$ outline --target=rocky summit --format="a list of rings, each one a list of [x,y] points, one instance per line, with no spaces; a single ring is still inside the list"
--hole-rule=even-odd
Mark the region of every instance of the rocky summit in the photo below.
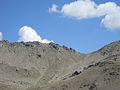
[[[97,51],[87,54],[83,54],[75,51],[74,49],[63,46],[57,45],[59,44],[51,43],[47,44],[34,41],[35,42],[11,42],[7,41],[3,40],[5,41],[0,41],[0,90],[120,90],[120,41],[113,42],[105,46]]]

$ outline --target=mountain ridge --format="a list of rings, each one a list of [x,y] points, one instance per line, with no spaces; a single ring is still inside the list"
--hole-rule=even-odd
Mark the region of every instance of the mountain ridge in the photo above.
[[[101,87],[105,88],[109,86],[103,87],[102,86],[101,82],[106,83],[103,78],[105,78],[104,75],[110,78],[111,81],[111,76],[107,76],[105,75],[111,73],[111,75],[116,76],[117,76],[118,80],[117,80],[119,83],[119,79],[120,49],[120,40],[115,42],[113,42],[94,52],[88,54],[84,54],[77,52],[73,49],[72,48],[68,48],[65,46],[61,46],[55,43],[43,44],[39,42],[11,42],[7,41],[3,40],[5,41],[0,41],[0,90],[102,90]],[[88,76],[93,74],[90,72],[94,72],[93,77],[91,76],[92,80],[86,76]],[[106,68],[107,67],[111,70],[104,72],[103,72]],[[92,84],[95,79],[99,86],[98,87],[96,83]],[[83,82],[80,80],[85,80],[89,83]],[[98,77],[102,79],[99,79],[93,78]],[[115,68],[114,71],[110,68]],[[67,87],[62,84],[67,84]],[[119,68],[117,70],[115,67]],[[96,74],[94,73],[100,73],[98,74],[94,75]],[[115,80],[116,82],[116,78],[115,76]],[[84,79],[80,78],[83,77]],[[79,80],[81,81],[80,83]],[[108,89],[103,89],[106,90]]]

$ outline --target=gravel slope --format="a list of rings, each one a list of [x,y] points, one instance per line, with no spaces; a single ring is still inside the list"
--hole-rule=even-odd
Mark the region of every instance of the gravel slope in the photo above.
[[[120,41],[117,41],[105,46],[99,50],[95,52],[88,54],[82,54],[77,52],[71,48],[67,48],[66,46],[61,46],[57,44],[52,43],[48,44],[44,44],[37,42],[25,42],[27,43],[21,42],[17,42],[11,43],[7,41],[0,41],[0,90],[119,90],[120,82]]]

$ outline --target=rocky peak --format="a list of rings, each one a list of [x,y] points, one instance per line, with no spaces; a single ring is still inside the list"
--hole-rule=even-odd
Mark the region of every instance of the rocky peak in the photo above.
[[[105,56],[105,55],[109,56],[113,55],[120,54],[120,39],[119,41],[113,42],[105,46],[99,50],[96,52],[98,52],[102,55]]]

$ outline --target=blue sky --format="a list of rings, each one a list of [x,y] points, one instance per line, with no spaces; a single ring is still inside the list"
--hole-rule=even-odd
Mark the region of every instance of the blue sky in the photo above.
[[[64,16],[64,14],[63,13],[53,12],[49,12],[49,8],[52,8],[53,3],[54,4],[58,5],[58,10],[60,11],[64,4],[68,4],[77,1],[75,0],[0,0],[0,32],[4,33],[3,34],[3,38],[4,40],[8,40],[14,42],[14,41],[18,41],[19,37],[18,32],[20,29],[20,28],[24,26],[28,26],[36,30],[37,33],[44,39],[52,40],[56,43],[60,44],[61,45],[65,45],[74,49],[82,53],[87,53],[98,50],[98,49],[107,44],[114,41],[119,40],[120,40],[120,28],[111,30],[108,29],[110,28],[106,28],[102,23],[101,25],[101,19],[105,16],[102,16],[98,18],[97,17],[93,18],[87,18],[78,19],[74,17],[70,18],[72,17]],[[101,4],[112,1],[116,3],[119,7],[120,3],[120,1],[118,0],[92,0],[97,4]]]

